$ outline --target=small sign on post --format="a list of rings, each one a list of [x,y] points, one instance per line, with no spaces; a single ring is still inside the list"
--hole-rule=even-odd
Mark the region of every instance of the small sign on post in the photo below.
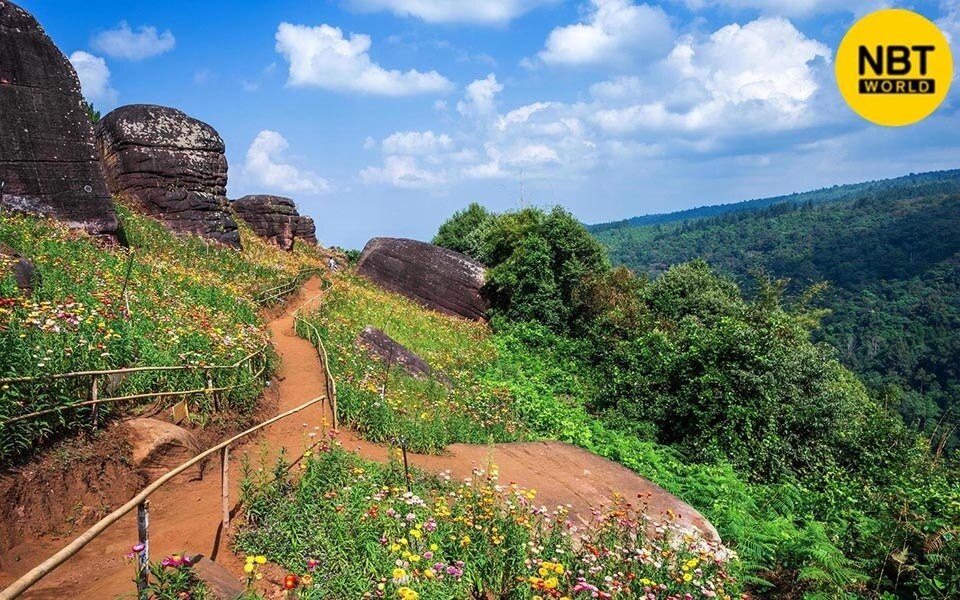
[[[172,406],[172,416],[174,424],[179,424],[189,417],[189,404],[185,401],[181,401]]]

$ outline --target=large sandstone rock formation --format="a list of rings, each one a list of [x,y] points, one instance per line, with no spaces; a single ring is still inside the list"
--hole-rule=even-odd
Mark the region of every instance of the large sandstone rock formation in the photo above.
[[[173,231],[179,233],[193,233],[225,244],[240,247],[239,234],[226,198],[227,168],[224,142],[212,127],[176,109],[153,105],[127,105],[112,111],[97,124],[96,137],[110,191],[136,204],[143,212],[157,218]]]
[[[293,200],[285,197],[269,195],[248,195],[235,200],[232,204],[235,214],[249,224],[256,234],[285,250],[292,250],[295,238],[316,246],[315,226],[312,218],[300,215]]]
[[[484,267],[463,254],[415,240],[394,238],[373,238],[366,244],[357,264],[357,272],[385,289],[402,294],[432,309],[453,315],[481,321],[489,307],[480,292],[486,280]]]
[[[12,3],[0,0],[0,208],[51,216],[69,225],[112,240],[118,228],[118,221],[104,179],[94,141],[93,131],[82,102],[79,82],[72,66],[31,15]]]

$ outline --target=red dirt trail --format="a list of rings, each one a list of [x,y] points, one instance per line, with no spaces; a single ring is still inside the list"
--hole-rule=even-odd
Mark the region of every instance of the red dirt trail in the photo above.
[[[537,491],[537,503],[549,506],[572,504],[572,513],[588,517],[590,507],[608,503],[613,493],[622,493],[627,500],[642,497],[652,517],[670,508],[680,519],[718,538],[715,530],[702,515],[657,486],[617,464],[570,445],[556,442],[534,442],[488,445],[454,444],[444,456],[409,455],[412,464],[435,473],[448,470],[454,478],[470,477],[474,467],[485,468],[491,461],[499,467],[501,483],[513,482]],[[220,531],[221,507],[219,460],[212,460],[203,479],[179,484],[172,481],[150,497],[150,554],[154,559],[178,552],[203,553],[239,576],[244,562],[233,555]],[[63,598],[102,599],[134,597],[133,568],[123,557],[137,540],[135,510],[91,542],[84,549],[20,597],[35,600],[51,600]],[[313,344],[295,335],[292,317],[301,300],[296,300],[268,325],[282,362],[277,376],[278,414],[324,394],[324,373]],[[286,446],[289,458],[299,457],[306,445],[307,433],[331,415],[326,403],[320,403],[264,429],[263,436],[231,448],[231,500],[236,502],[241,454],[248,452],[256,465],[262,446],[274,453]],[[14,550],[24,558],[0,575],[0,587],[6,585],[64,546],[70,540],[41,538],[22,544]],[[358,451],[363,457],[383,461],[387,459],[387,449],[361,440],[351,431],[342,431],[340,439],[346,449]],[[321,291],[319,278],[308,280],[300,296],[314,299]]]

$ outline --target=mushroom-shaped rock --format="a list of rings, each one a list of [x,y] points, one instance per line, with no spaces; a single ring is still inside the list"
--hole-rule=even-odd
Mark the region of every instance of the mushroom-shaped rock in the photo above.
[[[178,426],[161,420],[145,418],[135,418],[121,423],[132,450],[132,461],[135,468],[150,481],[154,480],[199,454],[201,449],[196,437],[189,431]],[[199,464],[179,475],[175,480],[182,482],[198,479],[202,479],[203,465]]]
[[[11,2],[0,1],[0,208],[50,216],[70,226],[113,241],[118,227],[118,220],[101,170],[92,127],[85,109],[78,79],[72,65],[46,34],[33,16]]]
[[[434,370],[426,361],[379,329],[371,326],[366,326],[357,339],[357,343],[362,347],[372,356],[386,363],[387,367],[397,367],[413,377],[426,378],[434,374]],[[446,380],[446,377],[441,375],[440,379]]]
[[[240,247],[239,234],[226,198],[227,168],[224,142],[212,127],[176,109],[153,105],[128,105],[116,109],[101,119],[96,128],[96,137],[110,191],[134,204],[143,212],[160,220],[168,228],[177,233],[191,233],[232,246]]]
[[[416,240],[395,238],[374,238],[367,243],[362,252],[357,265],[357,272],[382,288],[402,294],[432,309],[452,315],[483,321],[489,306],[480,291],[486,280],[484,267],[463,254]]]
[[[235,200],[232,204],[235,213],[252,228],[257,235],[273,243],[284,250],[292,250],[295,239],[300,239],[311,244],[316,245],[315,227],[311,218],[300,215],[293,200],[285,197],[269,195],[248,195]]]

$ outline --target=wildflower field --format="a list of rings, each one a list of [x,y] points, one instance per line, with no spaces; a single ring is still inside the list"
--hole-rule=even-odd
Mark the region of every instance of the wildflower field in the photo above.
[[[89,399],[92,385],[89,379],[42,380],[49,374],[143,366],[194,365],[228,365],[265,347],[268,341],[257,315],[257,307],[249,300],[257,290],[285,281],[301,268],[320,264],[316,251],[300,246],[290,254],[269,246],[241,224],[243,251],[234,250],[191,236],[176,237],[155,221],[119,206],[118,210],[129,247],[105,248],[84,234],[72,231],[54,221],[1,212],[0,217],[0,242],[23,255],[36,266],[38,276],[32,296],[19,291],[10,273],[0,279],[0,378],[42,377],[37,381],[0,384],[0,420]],[[90,408],[72,410],[6,426],[0,438],[0,459],[14,459],[66,430],[81,430],[91,426]],[[227,369],[210,371],[214,388],[241,385],[217,397],[223,405],[243,412],[252,408],[272,368],[272,355],[268,352],[248,369]],[[153,391],[198,389],[207,386],[206,374],[199,370],[136,373],[122,380],[103,381],[100,397],[129,395]],[[196,414],[202,418],[212,407],[212,397],[194,396]],[[100,405],[102,418],[122,408]]]
[[[365,281],[348,274],[334,279],[318,310],[304,316],[321,334],[329,354],[331,374],[337,379],[340,417],[343,423],[373,442],[404,441],[412,451],[439,454],[449,443],[460,442],[482,443],[518,440],[522,433],[515,414],[512,400],[505,390],[481,380],[477,375],[496,358],[496,351],[485,325],[424,310],[408,299],[381,291]],[[356,340],[367,325],[377,327],[425,360],[440,376],[428,378],[416,378],[403,373],[399,367],[371,356]]]
[[[274,469],[250,470],[242,486],[245,523],[235,543],[247,556],[248,583],[256,585],[262,564],[269,560],[285,567],[284,586],[292,599],[369,598],[460,600],[468,598],[496,598],[526,600],[589,598],[639,598],[680,600],[739,597],[735,555],[724,547],[683,533],[672,522],[650,523],[641,505],[632,505],[627,498],[613,498],[608,506],[595,508],[591,518],[582,521],[570,515],[567,508],[537,505],[535,491],[500,483],[495,464],[463,481],[411,472],[409,480],[398,457],[387,464],[372,463],[342,449],[335,439],[314,446],[301,462],[298,481],[291,481],[282,462]]]

